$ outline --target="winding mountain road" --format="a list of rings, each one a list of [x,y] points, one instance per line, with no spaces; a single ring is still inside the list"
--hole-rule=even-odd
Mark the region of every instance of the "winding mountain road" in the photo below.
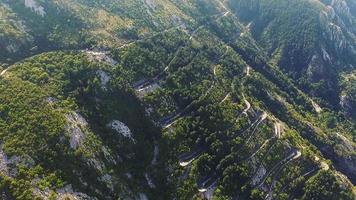
[[[266,120],[268,116],[267,113],[263,113],[260,118],[260,119],[257,123],[253,130],[246,141],[244,145],[248,144],[251,139],[254,135],[257,129],[262,122]]]
[[[200,150],[201,151],[197,150],[199,151],[195,151],[185,156],[181,156],[181,158],[179,160],[179,165],[183,167],[185,167],[189,165],[191,163],[202,154],[202,151]]]
[[[261,182],[258,185],[258,187],[261,187],[269,176],[274,173],[276,169],[289,163],[289,162],[298,158],[301,156],[301,152],[298,150],[293,150],[293,152],[273,166],[268,173],[267,172]]]
[[[274,133],[274,135],[268,139],[266,140],[265,141],[259,148],[246,159],[244,160],[250,160],[252,158],[264,148],[269,142],[275,138],[280,138],[281,133],[281,129],[280,126],[281,126],[279,122],[276,122],[274,126],[275,126]]]
[[[273,190],[274,187],[277,181],[277,177],[279,176],[279,172],[287,165],[292,161],[297,159],[302,155],[300,151],[296,151],[298,152],[292,157],[293,158],[289,160],[281,166],[279,168],[274,174],[274,176],[273,176],[271,184],[269,188],[268,194],[267,194],[265,199],[268,200],[272,200]]]
[[[2,70],[0,74],[0,76],[4,76],[6,72],[7,72],[9,68],[5,68],[7,69]]]
[[[232,93],[228,93],[221,101],[220,104],[223,103],[230,98],[231,94]]]

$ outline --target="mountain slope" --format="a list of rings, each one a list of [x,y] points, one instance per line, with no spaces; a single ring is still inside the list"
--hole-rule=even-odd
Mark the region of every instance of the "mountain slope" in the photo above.
[[[356,19],[352,11],[354,5],[354,1],[341,1],[337,0],[329,2],[311,1],[307,0],[299,1],[258,1],[231,1],[229,3],[234,9],[241,20],[246,24],[250,24],[250,28],[253,36],[268,53],[271,62],[280,66],[284,71],[289,73],[304,90],[313,96],[321,97],[324,103],[330,107],[337,107],[340,97],[338,78],[343,71],[348,71],[355,68],[356,42]]]
[[[1,30],[7,30],[0,37],[0,48],[4,50],[0,57],[4,68],[0,76],[0,148],[1,189],[4,199],[249,199],[355,199],[356,162],[355,125],[353,120],[354,100],[354,78],[353,41],[354,5],[353,1],[292,1],[202,1],[158,0],[150,1],[128,0],[104,1],[57,0],[45,1],[3,1],[0,5],[3,12]],[[341,51],[328,36],[318,37],[318,33],[326,31],[324,11],[332,9],[337,13],[331,22],[341,28],[344,45]],[[325,81],[329,89],[340,97],[341,105],[322,90],[318,93],[310,89],[315,82]],[[304,78],[305,72],[319,66],[327,71],[320,76],[313,73]],[[329,53],[330,63],[326,63],[323,49]],[[290,20],[297,20],[302,23],[291,24]],[[346,5],[349,12],[339,10]],[[316,100],[312,96],[322,97]],[[307,5],[307,10],[300,12]]]

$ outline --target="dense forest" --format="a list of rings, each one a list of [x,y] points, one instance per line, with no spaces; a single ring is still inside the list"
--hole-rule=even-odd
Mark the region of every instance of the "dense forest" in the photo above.
[[[2,199],[139,199],[199,199],[220,200],[237,199],[354,200],[356,195],[356,73],[356,15],[356,3],[352,0],[317,1],[307,0],[250,0],[142,0],[48,0],[0,0],[0,194]]]

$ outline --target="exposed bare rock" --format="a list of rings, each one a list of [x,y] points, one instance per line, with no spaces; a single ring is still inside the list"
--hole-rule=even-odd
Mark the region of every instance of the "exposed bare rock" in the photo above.
[[[343,146],[344,151],[349,152],[356,152],[356,148],[355,144],[343,135],[339,134],[341,133],[336,133],[337,138],[340,140],[341,144],[342,148]]]
[[[87,161],[87,165],[90,166],[94,167],[98,172],[103,172],[105,168],[105,166],[103,162],[96,158],[92,158]]]
[[[151,115],[154,111],[155,110],[151,107],[145,107],[145,115],[148,117],[152,116]]]
[[[308,79],[312,81],[316,81],[318,80],[326,74],[326,67],[323,60],[322,56],[318,56],[320,55],[317,53],[315,53],[312,57],[312,58],[308,66],[307,71]]]
[[[331,59],[332,60],[329,54],[325,49],[325,48],[320,49],[322,50],[322,57],[325,62],[330,63],[331,63]]]
[[[51,192],[48,188],[44,190],[40,190],[40,189],[36,187],[35,189],[34,187],[33,194],[37,199],[38,197],[42,199],[48,200]]]
[[[9,175],[9,172],[7,164],[8,163],[8,159],[6,155],[3,150],[2,145],[1,143],[0,145],[0,173],[7,175]]]
[[[34,0],[25,0],[25,2],[24,2],[26,7],[30,8],[32,11],[39,15],[43,17],[46,13],[43,7],[40,5]]]
[[[138,200],[148,200],[148,199],[147,195],[143,193],[139,193],[138,195],[139,196],[134,199]]]
[[[73,189],[71,185],[68,185],[62,188],[57,190],[58,198],[56,199],[61,200],[68,200],[66,199],[75,200],[97,200],[97,198],[88,196],[87,194],[82,193],[73,191]]]
[[[155,9],[157,5],[156,4],[155,0],[144,0],[145,4],[151,9]]]
[[[98,69],[97,74],[99,77],[101,82],[101,86],[104,91],[108,90],[107,89],[107,85],[110,80],[110,76],[104,71],[103,70],[99,70]]]
[[[131,139],[134,143],[135,141],[133,137],[132,138],[132,133],[130,129],[123,123],[118,120],[115,120],[111,121],[108,125],[110,128],[114,130],[118,133],[125,137]]]
[[[112,178],[112,176],[108,174],[106,174],[102,176],[99,178],[100,181],[106,184],[106,185],[110,190],[112,193],[114,190],[114,184]]]
[[[349,115],[350,115],[353,110],[351,103],[347,96],[348,95],[341,95],[340,98],[340,105],[345,113]]]
[[[87,50],[85,51],[84,51],[87,55],[91,61],[105,62],[106,63],[114,65],[118,63],[118,62],[108,55],[110,53],[106,51],[93,51]]]
[[[146,180],[149,187],[153,189],[154,188],[156,188],[155,184],[154,184],[152,179],[151,178],[148,173],[144,173],[146,174],[144,175]]]
[[[324,25],[325,31],[324,33],[327,39],[333,42],[335,50],[336,50],[340,53],[345,50],[349,50],[351,52],[355,52],[356,44],[355,46],[356,38],[356,20],[352,15],[346,1],[342,0],[332,0],[329,6],[327,4],[321,13],[320,18],[321,16],[321,21]]]
[[[129,173],[125,173],[125,175],[128,179],[132,179],[132,174],[128,172]]]
[[[52,97],[47,97],[46,100],[46,102],[50,104],[54,104],[60,101],[56,98]]]
[[[153,157],[151,161],[151,165],[156,165],[157,164],[157,160],[159,152],[159,147],[157,143],[158,142],[155,142],[153,154]]]
[[[1,155],[2,153],[1,164],[2,166],[1,170],[4,170],[5,175],[7,175],[11,177],[15,177],[17,175],[18,169],[17,171],[17,166],[21,164],[22,165],[27,167],[31,167],[35,165],[35,162],[30,156],[26,155],[21,156],[21,157],[14,155],[9,158],[2,149],[2,145],[1,148]]]
[[[257,184],[262,180],[266,173],[267,172],[264,166],[262,164],[258,169],[255,175],[253,176],[252,181],[252,185],[256,185]]]
[[[7,46],[6,47],[5,49],[9,52],[12,53],[15,53],[19,50],[20,46],[15,44],[11,44]]]
[[[348,156],[339,155],[338,152],[334,152],[337,150],[342,152],[340,153],[348,153],[343,151],[345,150],[343,146],[348,144],[342,144],[335,148],[334,150],[331,146],[324,146],[320,149],[326,157],[330,158],[333,162],[334,167],[339,171],[341,172],[349,178],[351,182],[355,183],[356,181],[356,156],[354,155],[346,155]]]
[[[322,112],[322,109],[317,103],[312,100],[312,105],[316,113],[318,113]]]
[[[85,139],[86,135],[84,130],[85,130],[88,124],[86,120],[79,114],[75,112],[71,112],[65,115],[67,122],[66,129],[70,137],[70,144],[71,148],[76,149],[82,144]]]
[[[115,164],[116,166],[117,162],[114,157],[104,145],[102,148],[102,151],[105,157],[105,159],[111,163]],[[121,161],[120,157],[118,155],[118,160]]]

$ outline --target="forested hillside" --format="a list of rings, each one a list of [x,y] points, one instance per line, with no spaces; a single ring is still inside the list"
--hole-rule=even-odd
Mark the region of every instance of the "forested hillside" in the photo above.
[[[356,195],[356,73],[356,3],[352,0],[319,1],[313,0],[224,0],[0,0],[0,189],[2,199],[179,199],[211,199],[218,200],[239,199],[354,200]]]

